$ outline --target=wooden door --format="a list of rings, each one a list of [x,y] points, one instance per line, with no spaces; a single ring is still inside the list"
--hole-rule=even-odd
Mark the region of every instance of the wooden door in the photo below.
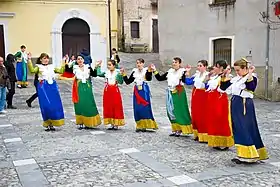
[[[4,58],[5,60],[5,49],[4,34],[4,29],[3,25],[0,25],[0,56]]]
[[[158,53],[159,51],[159,41],[158,26],[158,19],[153,19],[152,22],[152,43],[153,51],[154,53]]]
[[[74,55],[78,55],[84,48],[90,51],[90,34],[89,36],[90,30],[88,24],[84,21],[80,19],[70,19],[65,22],[62,29],[62,37],[63,51],[63,55],[68,54],[70,55],[68,56]]]

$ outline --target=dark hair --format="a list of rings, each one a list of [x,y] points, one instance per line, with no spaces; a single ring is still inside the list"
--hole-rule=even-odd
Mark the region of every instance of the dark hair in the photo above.
[[[225,60],[219,60],[215,62],[214,66],[217,67],[218,64],[220,68],[221,67],[223,67],[221,68],[226,69],[228,65],[227,61]]]
[[[201,60],[197,62],[200,63],[205,67],[209,66],[208,65],[208,61],[206,60]]]
[[[84,60],[84,56],[82,55],[78,55],[74,58],[78,59],[78,57],[82,57]],[[73,55],[72,54],[72,56],[73,56]]]
[[[138,61],[144,64],[145,63],[144,59],[140,58],[135,61]]]
[[[12,54],[8,54],[6,58],[6,60],[9,64],[10,61],[11,63],[15,62],[15,56]]]
[[[46,57],[47,58],[49,59],[49,55],[46,53],[41,53],[40,57],[36,60],[36,64],[41,64],[41,60]]]
[[[179,62],[180,65],[182,61],[181,58],[177,57],[176,57],[172,59],[178,62]]]
[[[22,49],[26,49],[26,46],[25,45],[21,45],[20,49],[21,48]]]
[[[235,62],[234,65],[234,66],[238,66],[242,69],[246,68],[247,70],[248,66],[248,63],[250,62],[246,61],[248,60],[243,58],[242,59]]]
[[[112,48],[112,51],[117,51],[116,48]]]
[[[214,69],[213,66],[211,66],[207,68],[207,72],[208,70],[209,72],[213,70]]]
[[[114,60],[108,60],[108,62],[111,62],[113,66],[116,66],[116,61]]]

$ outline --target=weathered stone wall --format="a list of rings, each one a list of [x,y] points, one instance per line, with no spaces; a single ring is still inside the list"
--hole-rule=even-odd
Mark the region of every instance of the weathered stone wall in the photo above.
[[[154,18],[155,17],[157,13],[153,12],[150,0],[123,0],[124,2],[124,27],[125,41],[126,51],[129,51],[129,44],[133,43],[144,44],[148,44],[149,51],[153,50],[152,49],[152,18]],[[130,21],[139,21],[140,23],[140,38],[136,39],[131,38],[130,25]]]
[[[260,79],[256,95],[263,97],[265,92],[264,80],[266,49],[266,25],[260,22],[260,17],[259,12],[266,11],[266,1],[261,0],[249,1],[238,1],[233,5],[229,5],[225,7],[213,7],[209,6],[209,1],[203,0],[161,0],[159,3],[158,13],[159,17],[160,57],[161,61],[166,64],[170,63],[174,56],[179,56],[184,60],[184,64],[188,64],[195,65],[198,60],[203,59],[210,60],[210,64],[213,63],[209,54],[211,49],[210,38],[217,37],[228,36],[233,37],[233,46],[234,52],[233,57],[233,61],[239,59],[248,55],[250,50],[252,53],[252,59],[253,63],[257,68],[256,70]],[[280,41],[280,30],[271,31],[269,70],[269,93],[270,99],[276,100],[280,100],[278,77],[280,77]],[[271,18],[280,21],[271,11]],[[273,6],[269,9],[273,11]]]

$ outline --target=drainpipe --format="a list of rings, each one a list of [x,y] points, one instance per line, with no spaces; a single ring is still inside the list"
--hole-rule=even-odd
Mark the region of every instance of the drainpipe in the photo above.
[[[265,68],[265,98],[268,99],[269,95],[269,79],[268,81],[269,77],[269,61],[270,45],[269,47],[270,43],[270,25],[268,21],[269,17],[269,0],[267,0],[267,8],[266,13],[267,25],[266,46],[266,51]]]
[[[111,59],[112,53],[111,49],[112,50],[111,32],[111,0],[108,0],[108,28],[109,32],[108,30],[109,34],[108,32],[109,36],[109,43],[110,57]]]

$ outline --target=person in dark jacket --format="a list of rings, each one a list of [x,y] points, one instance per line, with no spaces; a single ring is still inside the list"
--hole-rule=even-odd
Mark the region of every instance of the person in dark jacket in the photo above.
[[[13,97],[15,93],[15,87],[17,80],[16,76],[14,63],[16,62],[13,54],[8,54],[6,58],[5,64],[4,64],[8,73],[10,82],[10,89],[8,89],[8,92],[6,97],[7,103],[7,108],[10,109],[16,109],[15,105],[14,107],[13,104]]]
[[[80,54],[84,59],[84,64],[86,64],[90,65],[92,63],[92,59],[88,50],[84,48],[81,52]]]
[[[3,109],[5,108],[6,96],[6,90],[7,88],[10,89],[9,76],[7,71],[4,65],[4,60],[0,55],[0,114],[4,114],[7,112]]]
[[[34,81],[34,85],[36,90],[36,94],[35,92],[27,101],[26,99],[27,106],[31,108],[32,107],[32,103],[38,96],[37,90],[37,86],[39,82],[38,78],[39,80],[39,78],[38,74],[35,74]]]

